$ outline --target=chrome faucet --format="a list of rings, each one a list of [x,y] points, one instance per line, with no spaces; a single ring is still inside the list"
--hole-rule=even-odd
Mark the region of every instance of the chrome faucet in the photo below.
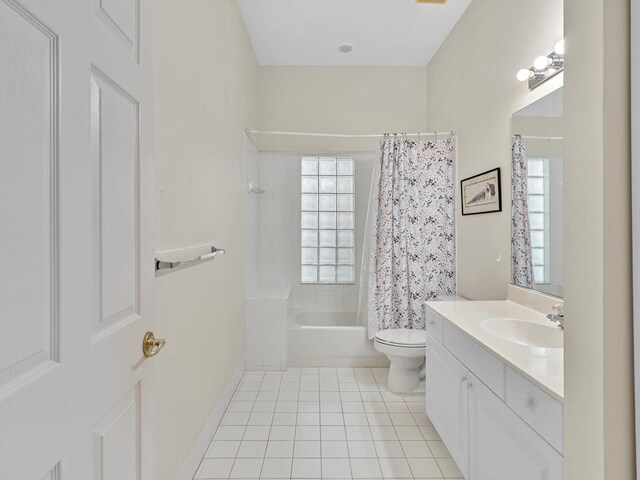
[[[550,313],[545,316],[551,321],[558,324],[558,327],[564,331],[564,321],[565,323],[564,314],[564,306],[563,302],[557,302],[552,308],[555,313]]]

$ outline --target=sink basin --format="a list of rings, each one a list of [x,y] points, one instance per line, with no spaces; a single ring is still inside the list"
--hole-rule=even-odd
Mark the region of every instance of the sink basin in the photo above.
[[[547,326],[523,320],[508,318],[493,318],[481,321],[481,328],[490,334],[501,339],[522,345],[545,348],[563,348],[563,332],[557,327],[551,325]]]

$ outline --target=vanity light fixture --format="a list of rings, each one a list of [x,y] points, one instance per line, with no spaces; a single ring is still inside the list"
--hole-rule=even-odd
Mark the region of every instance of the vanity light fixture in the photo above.
[[[530,90],[536,87],[554,76],[564,69],[564,40],[560,40],[555,44],[553,52],[545,56],[540,56],[535,59],[532,66],[528,69],[524,68],[518,71],[516,76],[519,81],[528,81],[528,86]]]
[[[525,81],[529,80],[530,81],[536,79],[540,79],[544,77],[545,71],[538,71],[533,68],[530,69],[522,69],[517,72],[517,79],[520,81]]]
[[[539,71],[541,70],[545,70],[549,65],[550,60],[549,57],[543,56],[538,56],[534,61],[533,65],[534,69]]]

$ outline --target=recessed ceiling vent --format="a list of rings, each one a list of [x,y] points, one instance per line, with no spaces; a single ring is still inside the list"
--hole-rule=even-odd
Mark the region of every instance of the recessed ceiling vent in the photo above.
[[[447,0],[416,0],[416,3],[421,4],[445,4]]]

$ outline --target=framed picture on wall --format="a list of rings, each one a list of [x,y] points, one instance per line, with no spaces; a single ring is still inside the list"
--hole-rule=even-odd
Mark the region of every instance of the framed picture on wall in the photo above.
[[[469,215],[489,213],[502,211],[500,172],[500,168],[496,168],[465,179],[461,180],[461,195],[462,215]]]

